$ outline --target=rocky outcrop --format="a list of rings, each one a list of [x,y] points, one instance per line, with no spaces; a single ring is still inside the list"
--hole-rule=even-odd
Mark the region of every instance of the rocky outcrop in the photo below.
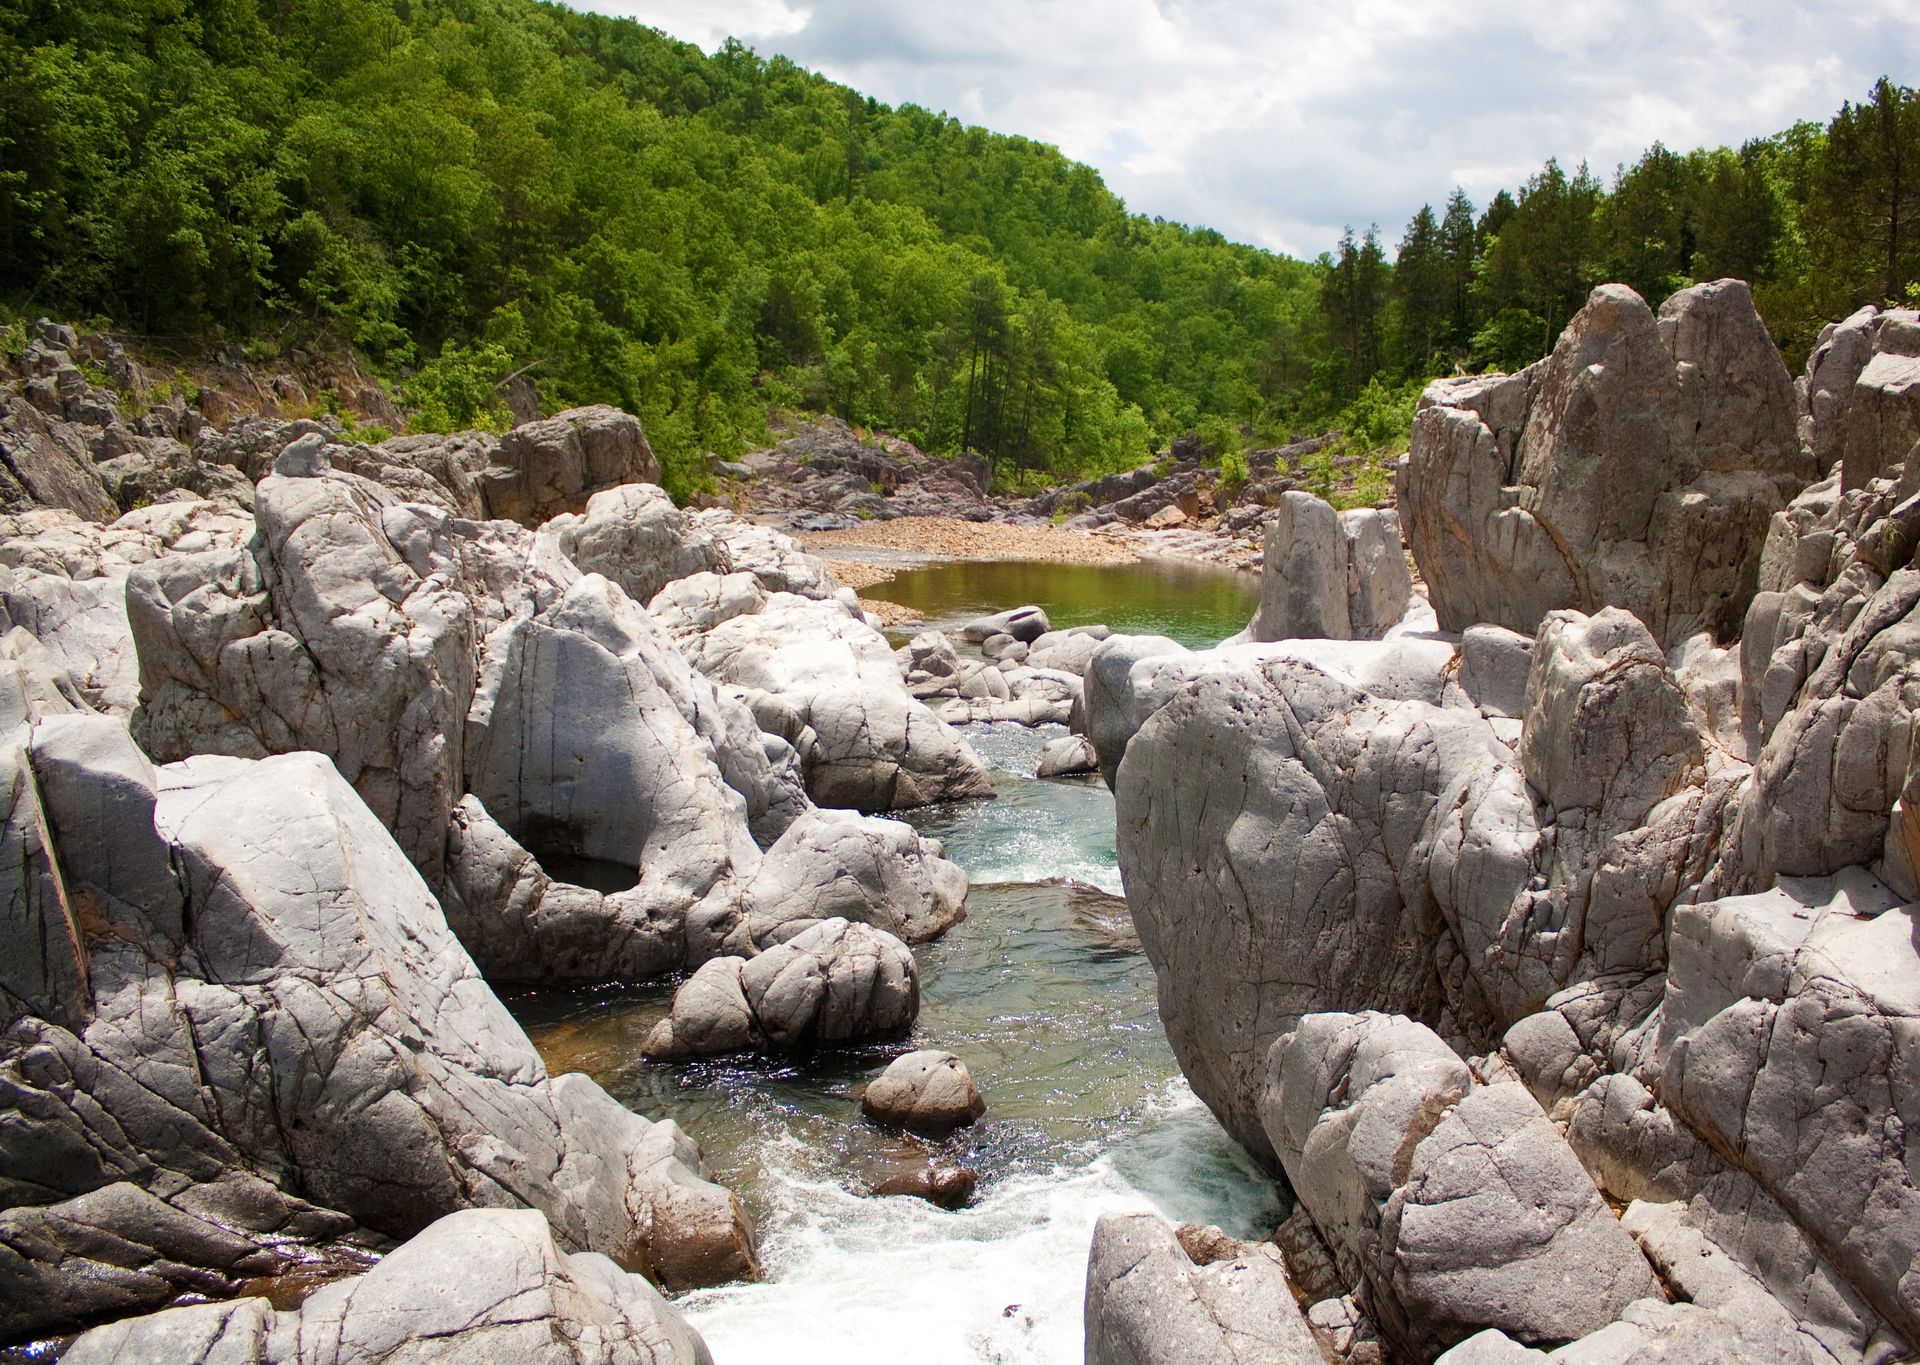
[[[860,1102],[863,1113],[873,1120],[931,1137],[942,1137],[957,1128],[969,1125],[986,1113],[986,1104],[963,1061],[952,1053],[935,1050],[917,1050],[897,1058],[863,1090]]]
[[[536,1207],[565,1246],[602,1252],[671,1286],[753,1273],[752,1245],[738,1201],[705,1180],[698,1152],[671,1123],[649,1125],[580,1076],[548,1079],[526,1038],[481,980],[419,876],[372,813],[323,757],[302,753],[255,761],[205,756],[155,770],[115,719],[54,715],[16,734],[10,753],[12,872],[1,957],[9,1024],[0,1058],[14,1107],[33,1122],[0,1126],[2,1338],[38,1334],[163,1303],[180,1293],[221,1294],[357,1230],[403,1238],[462,1206]]]
[[[517,426],[501,437],[496,453],[476,478],[489,516],[535,525],[579,509],[595,492],[627,484],[658,484],[661,471],[637,418],[616,409],[599,406],[571,409],[548,418]]]
[[[461,561],[482,546],[461,525],[426,508],[396,504],[378,487],[328,473],[323,443],[313,435],[293,444],[256,492],[257,538],[246,547],[167,557],[138,566],[128,581],[128,612],[140,660],[141,703],[132,724],[144,750],[163,762],[209,753],[248,758],[306,749],[328,754],[431,882],[438,881],[448,814],[461,792],[462,733],[473,692],[473,655],[481,628],[467,586],[483,591]],[[518,590],[537,595],[551,588],[533,574]]]
[[[584,573],[599,573],[620,586],[635,602],[646,603],[670,583],[702,572],[728,574],[733,563],[723,544],[706,531],[695,529],[660,488],[644,483],[626,483],[593,495],[582,514],[556,517],[542,528],[562,553]]]
[[[138,701],[138,661],[126,610],[126,579],[134,567],[168,555],[238,547],[254,533],[252,518],[200,500],[180,500],[139,509],[105,525],[86,521],[67,511],[37,510],[0,521],[0,624],[29,633],[49,655],[63,688],[93,709],[120,714],[130,712]]]
[[[1742,282],[1722,281],[1682,291],[1662,305],[1658,318],[1625,286],[1603,285],[1567,327],[1550,357],[1520,373],[1438,381],[1424,393],[1400,479],[1399,512],[1444,630],[1488,622],[1531,633],[1550,610],[1569,607],[1591,613],[1611,604],[1631,610],[1665,646],[1704,630],[1725,641],[1736,636],[1755,586],[1764,525],[1814,476],[1813,460],[1799,443],[1791,382]]]
[[[1400,526],[1394,512],[1360,508],[1342,513],[1307,492],[1287,492],[1265,524],[1260,604],[1241,640],[1264,642],[1291,638],[1378,639],[1405,615],[1413,599],[1412,582],[1401,546]]]
[[[1468,625],[1451,660],[1412,667],[1429,640],[1335,641],[1124,658],[1087,711],[1113,727],[1121,867],[1170,1038],[1196,1090],[1245,1144],[1284,1167],[1314,1228],[1300,1255],[1324,1241],[1344,1291],[1413,1359],[1522,1360],[1564,1341],[1563,1359],[1894,1360],[1920,1330],[1908,1277],[1909,1096],[1897,1040],[1920,979],[1908,904],[1920,891],[1913,737],[1920,500],[1908,496],[1894,387],[1860,390],[1875,357],[1900,356],[1905,319],[1863,314],[1834,329],[1810,363],[1798,436],[1838,469],[1692,570],[1673,552],[1729,512],[1741,521],[1791,492],[1769,367],[1748,353],[1744,291],[1716,286],[1670,300],[1658,323],[1625,291],[1602,290],[1547,363],[1525,375],[1456,382],[1422,411],[1411,473],[1459,436],[1440,482],[1404,485],[1402,511],[1444,624]],[[1653,500],[1628,526],[1607,470]],[[1554,584],[1561,539],[1597,577]],[[1631,473],[1649,449],[1692,483]],[[1849,487],[1847,460],[1876,472]]]
[[[1838,469],[1843,490],[1861,489],[1898,469],[1911,469],[1913,448],[1920,443],[1920,311],[1879,309],[1869,306],[1823,330],[1800,386],[1802,434],[1823,472]]]
[[[1196,1266],[1169,1225],[1155,1213],[1104,1214],[1095,1227],[1089,1259],[1084,1311],[1086,1365],[1320,1365],[1325,1358],[1293,1299],[1277,1250],[1270,1245],[1242,1246],[1245,1255]]]
[[[453,1359],[538,1362],[543,1365],[710,1365],[711,1358],[699,1336],[644,1278],[623,1272],[603,1255],[565,1252],[537,1213],[471,1210],[445,1216],[362,1276],[323,1288],[293,1309],[278,1311],[263,1297],[183,1307],[94,1329],[75,1341],[63,1358],[79,1365],[110,1365],[136,1357],[154,1365],[401,1365]]]
[[[655,600],[654,612],[675,636],[687,658],[711,679],[741,690],[765,728],[797,739],[809,793],[820,804],[873,812],[992,794],[992,782],[983,763],[957,734],[908,693],[885,639],[854,610],[836,599],[818,600],[787,591],[732,591],[728,584],[705,574],[676,584],[672,601]],[[716,604],[710,611],[684,605],[705,594]],[[774,710],[785,716],[769,725]]]
[[[817,1045],[893,1036],[909,1028],[918,1010],[918,974],[911,953],[897,938],[871,926],[830,918],[750,959],[728,956],[707,961],[675,994],[670,1013],[647,1037],[643,1052],[650,1059],[674,1060],[747,1050],[794,1051]]]
[[[656,924],[668,937],[644,949],[621,975],[630,978],[658,973],[685,961],[699,962],[722,951],[738,927],[741,886],[760,860],[746,820],[746,800],[723,775],[716,748],[727,741],[722,704],[708,681],[692,671],[646,612],[606,579],[589,574],[538,614],[513,619],[489,636],[467,730],[467,771],[473,793],[505,830],[549,867],[577,861],[632,873],[639,931]]]
[[[1403,1017],[1378,1014],[1314,1014],[1273,1047],[1261,1118],[1292,1186],[1314,1218],[1349,1282],[1364,1285],[1364,1303],[1387,1337],[1410,1356],[1423,1359],[1489,1325],[1532,1343],[1569,1341],[1607,1325],[1638,1299],[1659,1295],[1652,1270],[1535,1098],[1517,1081],[1478,1085],[1468,1066],[1430,1030]]]

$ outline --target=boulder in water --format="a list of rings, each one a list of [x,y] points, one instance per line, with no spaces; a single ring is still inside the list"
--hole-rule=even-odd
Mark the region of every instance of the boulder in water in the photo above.
[[[1067,735],[1047,742],[1042,748],[1037,762],[1036,777],[1045,778],[1091,773],[1098,771],[1098,755],[1090,739],[1080,735]]]
[[[935,1050],[918,1050],[897,1059],[862,1092],[861,1107],[868,1118],[926,1136],[939,1137],[974,1122],[986,1112],[986,1104],[963,1061],[953,1053]]]
[[[970,621],[960,628],[962,638],[972,642],[982,642],[995,635],[1005,634],[1020,642],[1030,644],[1052,629],[1045,612],[1039,606],[1027,605]]]
[[[917,971],[910,950],[895,937],[878,929],[836,918],[827,920],[753,958],[719,957],[706,964],[676,992],[669,1015],[648,1035],[642,1050],[650,1060],[677,1060],[754,1049],[776,1052],[897,1035],[911,1025],[919,1005]]]

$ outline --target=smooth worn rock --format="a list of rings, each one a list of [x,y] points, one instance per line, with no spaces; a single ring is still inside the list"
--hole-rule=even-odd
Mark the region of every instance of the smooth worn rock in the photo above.
[[[1098,756],[1091,739],[1080,735],[1067,735],[1047,742],[1042,748],[1037,762],[1036,777],[1043,778],[1086,774],[1098,771]]]
[[[1377,639],[1405,614],[1412,596],[1412,582],[1402,551],[1399,524],[1392,510],[1358,509],[1342,513],[1307,492],[1286,492],[1265,525],[1260,604],[1243,638],[1254,643],[1293,638]]]
[[[1291,1183],[1389,1341],[1422,1359],[1490,1325],[1533,1343],[1568,1341],[1604,1326],[1635,1300],[1658,1292],[1651,1270],[1536,1100],[1518,1083],[1477,1086],[1470,1070],[1431,1031],[1401,1016],[1316,1013],[1274,1045],[1262,1118]]]
[[[962,1060],[952,1053],[935,1050],[919,1050],[895,1059],[880,1076],[868,1084],[861,1097],[861,1108],[868,1118],[930,1137],[939,1137],[974,1122],[984,1114],[987,1106]]]
[[[814,809],[799,817],[766,853],[744,891],[750,941],[760,949],[790,938],[822,920],[837,918],[872,925],[912,945],[932,941],[966,918],[967,874],[945,858],[940,844],[899,821]]]
[[[589,574],[540,614],[513,619],[490,636],[468,726],[468,781],[485,808],[520,844],[546,860],[581,859],[631,871],[635,886],[632,955],[617,975],[638,978],[725,952],[739,930],[742,890],[760,862],[748,825],[747,802],[722,773],[714,730],[730,705],[688,664],[644,611],[608,580]],[[762,759],[755,732],[742,755]]]
[[[1084,673],[1085,733],[1094,745],[1103,777],[1112,788],[1121,757],[1140,724],[1135,713],[1135,694],[1129,678],[1135,664],[1166,655],[1183,655],[1189,652],[1175,641],[1163,636],[1113,635],[1103,641],[1090,657]]]
[[[1051,630],[1046,614],[1040,607],[1028,605],[974,620],[962,626],[959,633],[963,639],[973,642],[982,642],[995,635],[1004,634],[1017,641],[1030,644]]]
[[[843,605],[775,591],[757,611],[739,613],[703,629],[671,626],[689,661],[716,681],[778,699],[813,736],[802,754],[809,794],[820,804],[876,812],[993,793],[986,766],[963,740],[908,692],[884,636]],[[684,584],[699,585],[699,575]]]
[[[553,417],[515,427],[503,436],[478,481],[489,515],[535,526],[563,513],[579,512],[594,492],[628,484],[658,484],[661,472],[637,418],[607,406],[571,409]]]
[[[1083,676],[1094,651],[1112,633],[1107,626],[1098,625],[1050,631],[1036,638],[1030,645],[1026,660],[1030,666],[1067,672],[1077,676]]]
[[[712,1365],[702,1338],[646,1280],[593,1253],[566,1254],[538,1213],[471,1210],[447,1215],[358,1277],[324,1287],[293,1309],[277,1312],[263,1297],[184,1307],[95,1329],[79,1338],[63,1357],[80,1365],[110,1365],[136,1358],[153,1365],[411,1365],[458,1359],[557,1365]]]
[[[1551,356],[1520,374],[1436,381],[1423,395],[1402,477],[1399,511],[1443,629],[1457,631],[1483,621],[1530,633],[1552,609],[1622,606],[1642,619],[1664,645],[1706,630],[1722,641],[1734,637],[1753,594],[1766,522],[1815,475],[1796,433],[1792,385],[1743,283],[1728,280],[1694,287],[1668,299],[1657,317],[1637,295],[1620,284],[1601,286],[1562,334]]]
[[[0,1302],[15,1307],[0,1336],[63,1330],[91,1318],[158,1306],[183,1291],[225,1296],[306,1242],[327,1242],[355,1226],[402,1238],[461,1206],[531,1207],[544,1211],[564,1245],[603,1252],[672,1286],[754,1273],[751,1241],[739,1202],[706,1180],[698,1151],[672,1123],[648,1124],[578,1075],[549,1080],[525,1036],[482,981],[420,877],[379,822],[322,756],[300,753],[257,761],[205,756],[155,770],[113,719],[75,715],[40,721],[19,778],[38,795],[11,904],[0,961],[40,965],[6,982],[12,1023],[0,1059],[16,1108],[35,1122],[0,1126],[0,1241],[26,1252],[0,1258]],[[155,1199],[218,1229],[140,1251],[156,1222]],[[98,1271],[70,1278],[63,1225],[92,1226]],[[246,1202],[196,1203],[196,1189],[248,1181]],[[99,1205],[100,1191],[124,1183],[149,1196]],[[234,1259],[236,1240],[275,1254]]]
[[[662,489],[643,483],[629,483],[593,494],[582,513],[563,515],[548,522],[540,529],[583,573],[603,575],[620,586],[636,602],[647,603],[671,582],[700,573],[729,574],[732,559],[711,535],[693,526]]]
[[[1251,1255],[1197,1267],[1188,1257],[1171,1226],[1154,1213],[1104,1214],[1096,1225],[1089,1258],[1085,1302],[1086,1365],[1317,1365],[1324,1361],[1311,1330],[1296,1307],[1275,1248],[1255,1246]]]
[[[911,1026],[919,1005],[917,969],[907,946],[883,930],[830,918],[750,959],[723,956],[707,962],[675,994],[669,1017],[662,1019],[644,1042],[644,1055],[653,1060],[675,1060],[744,1050],[795,1051],[811,1046],[893,1036]]]

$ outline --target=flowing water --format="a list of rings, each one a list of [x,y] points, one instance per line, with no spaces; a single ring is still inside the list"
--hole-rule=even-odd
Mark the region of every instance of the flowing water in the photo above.
[[[1236,1235],[1266,1234],[1285,1211],[1283,1195],[1227,1138],[1182,1080],[1155,1013],[1154,981],[1118,892],[1112,798],[1098,779],[1040,782],[1031,777],[1040,745],[1065,730],[997,725],[963,731],[994,771],[999,798],[904,813],[923,832],[938,837],[973,880],[968,919],[936,943],[917,948],[923,1006],[911,1040],[787,1059],[736,1058],[669,1066],[641,1062],[640,1040],[665,1011],[672,987],[527,994],[510,1000],[553,1070],[584,1070],[641,1113],[677,1119],[702,1145],[718,1176],[747,1201],[759,1238],[766,1280],[687,1294],[679,1302],[724,1365],[842,1361],[852,1349],[903,1362],[1079,1362],[1085,1261],[1093,1224],[1103,1211],[1152,1208],[1176,1222],[1215,1222]],[[951,1049],[966,1061],[990,1106],[984,1120],[939,1144],[889,1134],[860,1119],[856,1090],[910,1045]],[[1083,614],[1204,644],[1240,628],[1247,614],[1206,584],[1183,615],[1163,573],[1108,577],[1105,609]],[[1017,566],[973,564],[926,589],[924,611],[943,619],[1037,599],[1061,625],[1077,621],[1036,578],[1021,591],[987,573],[993,596],[976,599],[978,574]],[[929,1164],[976,1171],[980,1185],[970,1205],[952,1212],[914,1197],[868,1195],[875,1182]]]

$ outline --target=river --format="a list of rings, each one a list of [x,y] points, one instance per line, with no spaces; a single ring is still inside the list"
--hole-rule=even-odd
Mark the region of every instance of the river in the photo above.
[[[911,1040],[778,1060],[737,1058],[670,1066],[640,1061],[640,1040],[665,1010],[672,987],[532,992],[508,999],[554,1071],[582,1069],[642,1114],[676,1118],[703,1146],[719,1177],[748,1202],[767,1278],[687,1295],[679,1301],[723,1365],[842,1361],[853,1351],[924,1365],[978,1361],[1066,1365],[1082,1359],[1081,1309],[1087,1247],[1102,1212],[1151,1207],[1177,1222],[1215,1222],[1234,1235],[1266,1235],[1285,1212],[1284,1196],[1225,1135],[1182,1079],[1157,1019],[1153,975],[1133,936],[1115,865],[1113,799],[1097,779],[1041,782],[1031,777],[1040,745],[1065,729],[991,725],[963,731],[995,772],[998,798],[902,813],[921,831],[939,838],[972,879],[968,919],[938,942],[917,949],[923,1005]],[[1249,579],[1179,566],[1074,567],[974,562],[915,569],[867,592],[914,605],[938,625],[996,607],[1039,601],[1060,626],[1100,620],[1205,645],[1241,627],[1251,610]],[[862,1122],[856,1090],[908,1046],[942,1047],[964,1058],[990,1105],[980,1123],[937,1145],[891,1135]],[[981,1180],[973,1203],[953,1212],[912,1197],[866,1195],[875,1180],[928,1162],[973,1169]]]

